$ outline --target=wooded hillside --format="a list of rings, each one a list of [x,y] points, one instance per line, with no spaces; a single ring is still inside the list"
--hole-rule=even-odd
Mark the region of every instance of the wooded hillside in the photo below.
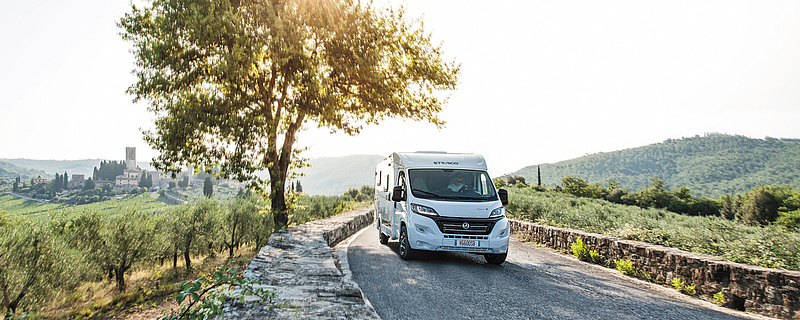
[[[660,143],[612,152],[595,154],[551,164],[541,164],[542,184],[555,187],[566,176],[578,177],[587,180],[591,183],[604,183],[610,179],[615,179],[625,189],[638,190],[648,186],[649,178],[655,176],[661,178],[667,186],[677,187],[683,185],[687,186],[695,196],[704,196],[714,198],[724,194],[743,194],[760,185],[780,185],[785,184],[796,188],[800,187],[800,139],[771,138],[755,139],[742,136],[711,134],[702,137],[698,136],[676,140],[670,139]],[[528,183],[537,183],[537,165],[532,165],[513,173],[525,177]]]

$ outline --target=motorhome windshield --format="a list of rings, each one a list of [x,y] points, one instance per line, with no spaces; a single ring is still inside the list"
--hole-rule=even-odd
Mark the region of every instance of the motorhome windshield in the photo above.
[[[460,200],[492,201],[497,200],[497,195],[492,182],[486,172],[471,170],[447,169],[410,169],[409,174],[410,189],[414,197],[427,199]]]

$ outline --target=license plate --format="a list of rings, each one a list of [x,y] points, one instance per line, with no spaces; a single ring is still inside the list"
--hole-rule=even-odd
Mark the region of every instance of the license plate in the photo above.
[[[480,241],[478,240],[456,240],[456,246],[465,247],[479,247],[480,245]]]

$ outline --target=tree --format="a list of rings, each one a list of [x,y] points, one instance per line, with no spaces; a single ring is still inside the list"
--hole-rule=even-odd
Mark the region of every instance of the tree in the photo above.
[[[225,233],[224,240],[224,245],[229,251],[229,258],[233,256],[234,250],[247,240],[247,236],[251,234],[251,229],[256,222],[259,213],[258,200],[256,197],[243,195],[239,196],[232,200],[225,214],[222,225]]]
[[[56,239],[51,231],[46,229],[43,225],[24,222],[19,225],[0,227],[0,291],[2,291],[2,306],[5,311],[5,319],[12,319],[20,307],[26,304],[35,305],[44,303],[43,299],[54,291],[52,288],[60,283],[65,275],[65,270],[69,270],[64,253],[67,249],[62,246],[62,242]]]
[[[156,117],[155,128],[144,133],[146,142],[161,153],[154,161],[156,169],[175,174],[183,165],[218,169],[222,177],[233,177],[264,193],[268,190],[275,222],[279,226],[287,225],[288,217],[285,187],[291,171],[306,164],[295,147],[298,131],[307,121],[355,136],[367,124],[376,124],[388,117],[404,117],[442,127],[445,123],[437,117],[446,100],[437,91],[455,89],[460,66],[443,60],[441,48],[433,45],[419,22],[406,22],[403,11],[380,10],[353,0],[213,1],[177,0],[173,1],[154,1],[149,8],[134,8],[119,21],[123,38],[133,43],[138,81],[127,90],[136,101],[145,100]],[[255,171],[268,170],[268,181],[257,177]]]
[[[183,177],[178,183],[178,185],[180,188],[185,190],[188,187],[189,183],[189,179],[187,176],[183,176]]]
[[[144,172],[142,175],[139,183],[138,186],[142,188],[152,188],[153,185],[152,180],[152,174],[148,173],[149,172]]]
[[[778,210],[780,206],[780,201],[775,196],[769,186],[760,186],[746,195],[744,202],[740,209],[739,219],[746,223],[753,225],[765,225],[775,221],[779,215]]]
[[[113,217],[103,217],[92,211],[77,217],[71,224],[73,229],[71,233],[73,245],[81,249],[88,254],[90,260],[99,268],[113,273],[118,290],[124,291],[126,287],[125,274],[136,264],[142,263],[156,245],[152,244],[155,237],[155,226],[150,216],[132,206],[121,208],[121,213]]]
[[[301,183],[300,180],[298,180],[295,185],[295,190],[297,193],[301,193],[303,192],[303,188]]]
[[[85,182],[83,188],[83,190],[90,190],[95,188],[95,184],[92,178],[88,178]]]
[[[541,172],[540,167],[541,166],[537,166],[537,186],[542,186]]]
[[[177,219],[173,220],[173,231],[178,237],[174,239],[176,247],[180,249],[183,254],[186,267],[187,273],[191,270],[191,255],[207,252],[208,247],[203,245],[215,237],[215,233],[218,229],[216,218],[219,208],[218,204],[212,199],[205,198],[190,206],[180,206],[177,210]]]
[[[204,182],[203,193],[205,197],[211,197],[213,194],[213,183],[210,176],[207,176],[204,180]]]

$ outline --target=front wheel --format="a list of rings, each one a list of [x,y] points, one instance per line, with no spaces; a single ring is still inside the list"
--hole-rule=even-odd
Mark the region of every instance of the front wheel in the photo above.
[[[400,257],[404,260],[409,260],[414,258],[415,250],[411,248],[409,243],[408,236],[405,226],[402,225],[400,235],[400,245],[399,249],[400,253]]]
[[[506,259],[507,257],[507,253],[502,253],[504,254],[485,254],[484,257],[487,263],[492,264],[498,265],[503,263]]]

